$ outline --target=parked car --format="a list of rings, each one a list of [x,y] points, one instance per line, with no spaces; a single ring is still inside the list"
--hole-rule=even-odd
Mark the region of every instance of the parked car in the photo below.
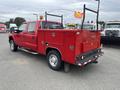
[[[0,32],[6,32],[6,25],[4,24],[0,24]]]

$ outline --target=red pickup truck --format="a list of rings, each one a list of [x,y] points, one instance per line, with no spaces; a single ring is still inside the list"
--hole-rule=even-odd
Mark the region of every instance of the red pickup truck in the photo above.
[[[13,51],[17,51],[19,46],[19,48],[23,48],[30,51],[39,53],[47,56],[47,59],[49,67],[54,70],[60,70],[60,69],[62,66],[64,64],[66,68],[70,66],[68,65],[71,64],[77,65],[81,67],[93,62],[97,62],[97,60],[102,54],[100,40],[100,33],[99,31],[81,30],[73,29],[75,30],[64,29],[62,23],[49,21],[43,20],[38,21],[37,19],[37,21],[27,22],[20,26],[19,30],[14,30],[14,31],[10,33],[9,37],[10,49]]]

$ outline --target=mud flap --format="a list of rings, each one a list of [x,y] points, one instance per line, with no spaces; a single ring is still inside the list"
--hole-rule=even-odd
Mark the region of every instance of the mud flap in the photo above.
[[[70,73],[70,64],[69,64],[65,62],[64,63],[64,72],[68,73],[69,71]]]

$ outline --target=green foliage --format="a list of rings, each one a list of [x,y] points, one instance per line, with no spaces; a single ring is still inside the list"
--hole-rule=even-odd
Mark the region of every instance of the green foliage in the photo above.
[[[10,24],[10,22],[8,21],[6,22],[5,23],[6,27],[9,28]]]
[[[24,18],[20,17],[16,17],[15,19],[11,18],[9,21],[5,22],[6,27],[9,28],[11,23],[13,23],[17,25],[19,28],[22,24],[22,23],[26,21]]]
[[[14,21],[14,22],[19,28],[23,23],[23,22],[27,21],[23,18],[21,17],[16,17]]]

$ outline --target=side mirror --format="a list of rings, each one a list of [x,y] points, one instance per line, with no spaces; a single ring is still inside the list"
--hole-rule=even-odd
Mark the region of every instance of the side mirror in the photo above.
[[[13,33],[18,33],[22,32],[18,29],[13,31],[15,32]]]
[[[12,32],[17,33],[19,32],[19,31],[17,27],[11,27],[10,30],[11,34]]]

